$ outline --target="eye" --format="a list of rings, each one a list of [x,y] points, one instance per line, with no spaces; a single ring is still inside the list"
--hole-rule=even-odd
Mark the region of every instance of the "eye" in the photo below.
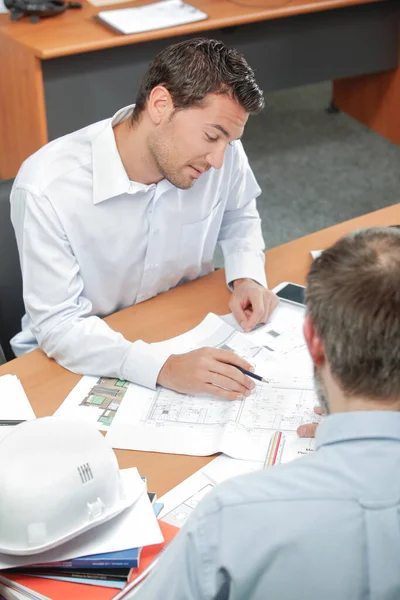
[[[213,137],[206,133],[206,135],[207,141],[212,142],[214,142],[218,141],[218,137]]]

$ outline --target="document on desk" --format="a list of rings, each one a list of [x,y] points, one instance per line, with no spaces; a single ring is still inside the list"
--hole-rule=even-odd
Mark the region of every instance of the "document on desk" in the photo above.
[[[0,439],[9,433],[14,427],[11,423],[14,422],[30,420],[36,418],[33,410],[26,395],[21,383],[15,375],[8,374],[0,377]],[[10,425],[5,424],[10,423]]]
[[[130,385],[126,380],[122,380],[115,378],[107,378],[86,376],[81,379],[54,414],[57,416],[69,419],[83,420],[97,428],[99,431],[108,431],[114,418],[118,411]]]
[[[195,7],[180,0],[161,0],[163,1],[138,7],[114,10],[102,11],[98,13],[97,18],[102,22],[118,32],[124,34],[130,34],[167,28],[207,19],[208,15]]]
[[[277,430],[294,433],[300,424],[315,420],[313,408],[317,401],[314,390],[312,364],[307,351],[302,333],[304,308],[282,303],[275,311],[269,323],[248,334],[237,331],[214,314],[209,314],[198,327],[182,335],[162,343],[173,353],[182,353],[204,346],[220,347],[234,351],[254,365],[255,371],[269,381],[268,385],[257,383],[252,395],[241,401],[229,401],[210,396],[192,396],[182,394],[160,387],[155,391],[133,384],[129,385],[124,399],[114,417],[106,437],[110,445],[115,448],[205,456],[220,452],[241,460],[263,461],[270,443],[271,433]]]

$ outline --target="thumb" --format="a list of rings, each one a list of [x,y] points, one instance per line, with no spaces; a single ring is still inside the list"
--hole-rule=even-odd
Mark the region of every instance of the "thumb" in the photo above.
[[[300,425],[297,429],[297,433],[299,437],[304,438],[315,437],[315,435],[318,424],[314,423],[312,424],[308,424]]]

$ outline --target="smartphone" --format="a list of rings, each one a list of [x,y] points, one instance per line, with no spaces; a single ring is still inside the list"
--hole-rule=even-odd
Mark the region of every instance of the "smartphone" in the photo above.
[[[305,287],[300,285],[288,282],[283,282],[275,287],[274,290],[275,294],[281,299],[296,305],[305,306],[305,297],[304,295],[305,291]]]

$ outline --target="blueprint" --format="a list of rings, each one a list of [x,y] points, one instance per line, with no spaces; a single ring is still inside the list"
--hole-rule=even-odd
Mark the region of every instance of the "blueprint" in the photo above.
[[[114,378],[103,378],[88,376],[81,379],[54,414],[57,416],[72,419],[84,420],[89,423],[92,423],[99,431],[107,431],[109,428],[128,390],[130,385],[127,381]]]
[[[269,323],[248,334],[242,333],[216,315],[210,313],[199,326],[181,336],[161,343],[172,352],[186,352],[202,346],[213,346],[232,350],[253,364],[256,373],[264,377],[269,383],[258,383],[250,396],[240,401],[229,401],[210,396],[188,396],[159,387],[156,392],[133,384],[128,385],[125,398],[114,415],[106,437],[112,447],[117,448],[206,456],[219,452],[244,460],[264,461],[269,446],[272,432],[278,430],[285,434],[294,433],[300,424],[315,421],[314,406],[318,403],[314,391],[312,366],[302,334],[303,308],[281,303]],[[128,401],[128,395],[134,396]]]

